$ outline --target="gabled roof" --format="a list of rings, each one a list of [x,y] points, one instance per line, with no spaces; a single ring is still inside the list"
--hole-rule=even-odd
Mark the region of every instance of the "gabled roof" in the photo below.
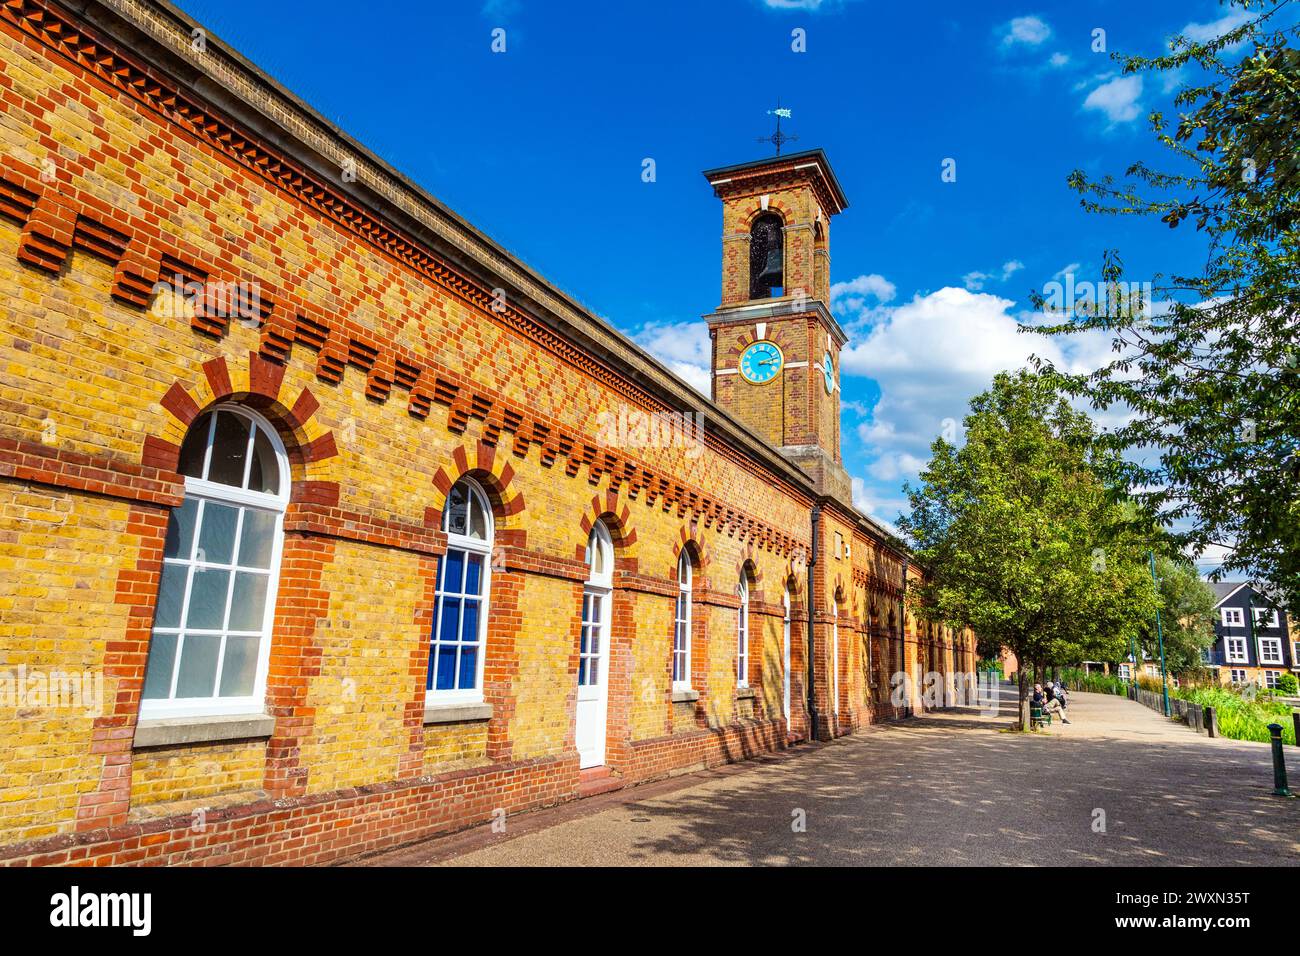
[[[1270,604],[1281,609],[1283,604],[1278,595],[1270,589],[1249,581],[1239,581],[1235,582],[1208,582],[1216,597],[1216,609],[1243,588],[1249,587],[1262,599]]]

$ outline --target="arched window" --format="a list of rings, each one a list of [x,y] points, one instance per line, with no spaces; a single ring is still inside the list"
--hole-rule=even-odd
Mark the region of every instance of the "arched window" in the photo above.
[[[737,637],[737,686],[742,687],[748,686],[749,646],[749,592],[748,583],[742,571],[738,587],[740,602],[738,610]]]
[[[783,255],[784,233],[782,219],[769,211],[756,217],[751,228],[750,239],[750,299],[759,299],[782,295],[784,283],[784,270]]]
[[[613,550],[611,537],[603,522],[597,521],[593,527],[587,544],[586,557],[589,570],[588,580],[584,587],[582,625],[580,640],[579,685],[583,687],[595,687],[603,682],[604,666],[608,651],[608,608],[612,584]]]
[[[444,510],[442,528],[447,535],[447,552],[440,558],[437,572],[435,609],[426,687],[426,703],[481,701],[493,531],[492,515],[486,495],[473,479],[463,478],[450,490]]]
[[[260,416],[240,406],[223,404],[194,420],[181,447],[178,470],[184,477],[185,501],[170,514],[164,547],[163,564],[141,704],[141,718],[258,712],[262,709],[283,536],[282,522],[290,487],[288,459],[276,431]]]
[[[674,689],[686,689],[690,688],[691,642],[691,606],[693,566],[688,552],[683,550],[678,563],[678,595],[675,616],[675,625],[672,667],[672,680]]]

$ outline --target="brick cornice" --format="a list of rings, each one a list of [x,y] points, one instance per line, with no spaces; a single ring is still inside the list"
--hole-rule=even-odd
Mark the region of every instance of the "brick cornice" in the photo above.
[[[662,412],[701,406],[729,432],[726,439],[710,431],[704,438],[713,450],[749,472],[779,479],[796,496],[807,497],[808,483],[770,448],[702,396],[697,395],[599,319],[592,316],[414,184],[392,170],[238,55],[221,47],[210,35],[201,61],[189,51],[196,23],[174,8],[151,0],[88,0],[84,18],[98,22],[111,17],[148,38],[170,62],[158,67],[121,51],[106,32],[82,25],[51,0],[2,0],[0,21],[81,67],[105,85],[129,97],[378,250],[480,310],[491,321],[516,330],[641,407]],[[346,162],[356,166],[355,190],[348,192],[310,167],[266,146],[263,138],[175,81],[170,72],[205,77],[232,98],[230,109],[256,110],[263,122],[307,147],[314,156],[340,170]],[[587,342],[572,342],[545,322],[506,302],[494,309],[495,291],[433,252],[434,244],[452,248],[460,257],[500,277]],[[430,243],[422,242],[369,208],[375,203],[408,219],[414,231],[428,232]],[[593,350],[630,364],[630,370],[616,370],[593,357]],[[670,402],[636,384],[633,379],[648,381]]]

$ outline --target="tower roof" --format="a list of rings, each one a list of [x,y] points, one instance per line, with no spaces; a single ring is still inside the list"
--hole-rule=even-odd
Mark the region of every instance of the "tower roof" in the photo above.
[[[830,215],[838,214],[849,204],[823,150],[818,148],[707,170],[703,174],[718,195],[729,189],[748,186],[761,187],[764,180],[793,177],[809,180]]]

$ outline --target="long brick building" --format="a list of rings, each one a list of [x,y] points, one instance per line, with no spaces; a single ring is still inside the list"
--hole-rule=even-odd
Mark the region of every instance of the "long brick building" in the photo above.
[[[830,221],[848,204],[824,153],[816,150],[712,170],[705,177],[723,211],[722,302],[706,316],[713,337],[713,399],[705,400],[618,333],[319,116],[174,8],[154,0],[4,0],[0,8],[0,699],[0,861],[8,863],[308,863],[332,861],[594,792],[836,735],[920,710],[926,674],[953,684],[974,667],[972,638],[903,613],[910,568],[900,543],[854,508],[840,453],[839,357],[846,336],[829,311]]]

